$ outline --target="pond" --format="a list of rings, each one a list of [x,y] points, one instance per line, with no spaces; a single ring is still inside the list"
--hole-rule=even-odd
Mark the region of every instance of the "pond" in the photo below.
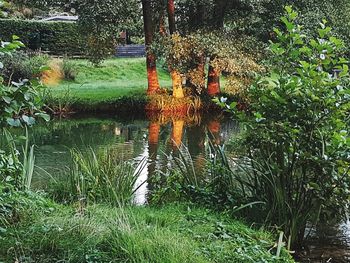
[[[137,183],[140,187],[137,191],[135,201],[138,205],[147,203],[147,193],[152,186],[147,184],[147,179],[151,177],[156,171],[166,167],[169,158],[177,152],[179,147],[186,147],[191,156],[196,169],[201,169],[205,164],[205,157],[208,153],[208,143],[224,145],[239,131],[238,123],[216,114],[208,114],[204,115],[197,115],[184,119],[172,117],[159,116],[148,118],[144,117],[122,116],[76,116],[69,119],[55,120],[49,123],[35,126],[30,132],[31,140],[36,146],[36,163],[38,167],[32,185],[37,189],[46,189],[50,180],[48,174],[58,180],[64,177],[71,161],[70,152],[71,148],[77,148],[83,151],[91,148],[95,150],[106,147],[111,147],[122,156],[124,160],[133,160],[137,162],[147,159],[147,165],[142,169]],[[340,223],[311,227],[307,234],[306,245],[304,250],[297,253],[297,258],[302,262],[350,262],[350,222]]]

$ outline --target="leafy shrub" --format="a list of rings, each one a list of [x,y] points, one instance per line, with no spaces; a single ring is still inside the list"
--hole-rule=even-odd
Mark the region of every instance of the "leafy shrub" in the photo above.
[[[86,46],[86,40],[82,35],[78,33],[77,25],[75,23],[63,22],[47,22],[28,20],[0,19],[0,35],[9,40],[13,34],[17,35],[29,49],[34,50],[48,51],[52,54],[59,55],[79,55],[83,54]]]
[[[21,126],[22,124],[31,125],[35,123],[35,116],[39,116],[48,119],[49,117],[41,112],[42,102],[40,99],[37,88],[27,81],[23,81],[18,83],[13,83],[13,85],[3,85],[3,79],[0,74],[0,128],[7,125],[14,126]],[[17,37],[14,37],[12,42],[1,42],[0,49],[0,58],[13,52],[24,45],[19,41]],[[0,60],[0,68],[4,68],[4,63]]]
[[[77,76],[77,72],[75,63],[72,61],[68,59],[63,59],[62,64],[62,71],[64,79],[67,80],[73,81],[75,80]]]
[[[250,108],[251,114],[241,115],[245,128],[242,144],[248,156],[239,164],[242,176],[238,179],[243,185],[242,189],[249,200],[260,200],[265,202],[258,216],[265,215],[268,224],[280,226],[293,245],[302,241],[307,222],[318,222],[320,215],[331,217],[344,214],[350,195],[349,189],[350,145],[347,118],[350,107],[349,75],[347,61],[337,55],[342,51],[343,42],[331,35],[331,29],[323,22],[317,32],[318,38],[308,40],[302,32],[302,27],[296,24],[298,14],[290,7],[286,7],[287,15],[281,19],[286,30],[274,29],[277,40],[271,43],[272,71],[266,76],[261,77],[249,90],[251,104]]]
[[[22,80],[26,79],[30,80],[36,77],[39,77],[42,67],[46,66],[48,61],[48,55],[39,55],[31,57],[22,51],[19,51],[12,54],[8,54],[3,57],[4,69],[0,72],[6,82],[10,83],[12,81],[18,82]]]

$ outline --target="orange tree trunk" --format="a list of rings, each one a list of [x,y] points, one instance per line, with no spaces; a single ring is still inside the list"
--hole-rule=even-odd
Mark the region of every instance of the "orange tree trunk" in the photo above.
[[[173,70],[171,71],[171,75],[173,86],[173,97],[176,98],[183,98],[184,96],[184,94],[182,86],[182,78],[180,74],[175,70]]]
[[[154,94],[158,92],[160,88],[157,71],[156,64],[156,58],[152,51],[150,47],[153,41],[153,37],[154,31],[153,27],[152,14],[151,0],[142,0],[143,17],[144,23],[145,42],[146,46],[147,53],[146,58],[147,71],[148,83],[148,87],[147,94],[149,95]]]
[[[215,96],[219,94],[220,92],[220,74],[219,70],[215,69],[214,67],[210,65],[209,67],[208,76],[207,92],[209,95],[210,96]]]
[[[176,98],[183,98],[184,94],[182,84],[182,79],[180,73],[175,70],[172,65],[169,65],[169,66],[171,73],[173,92],[173,97]],[[176,31],[175,7],[175,5],[174,0],[168,0],[167,9],[168,15],[169,31],[172,36]]]

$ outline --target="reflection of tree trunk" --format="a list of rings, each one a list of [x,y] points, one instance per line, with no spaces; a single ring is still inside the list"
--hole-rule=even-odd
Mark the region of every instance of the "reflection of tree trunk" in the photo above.
[[[144,23],[145,41],[147,52],[146,59],[147,71],[148,83],[148,87],[147,94],[150,95],[158,92],[160,88],[157,71],[156,64],[156,58],[152,51],[150,47],[153,41],[153,36],[154,32],[152,18],[152,13],[151,0],[142,0],[143,16]]]
[[[183,133],[184,125],[184,120],[175,120],[173,121],[172,134],[171,138],[173,143],[174,148],[178,149],[181,146]]]
[[[173,97],[179,99],[184,97],[184,93],[182,85],[182,78],[180,73],[175,70],[173,70],[172,69],[171,74],[173,89]]]
[[[200,175],[203,170],[205,166],[206,161],[204,157],[205,151],[205,140],[206,136],[205,131],[205,126],[201,125],[199,126],[191,127],[187,129],[188,145],[188,150],[194,163],[196,172],[198,172]]]
[[[149,144],[158,144],[159,140],[160,126],[160,124],[153,122],[151,122],[149,126]]]
[[[214,120],[209,122],[207,127],[209,132],[210,137],[215,145],[220,145],[221,143],[221,138],[220,134],[221,126],[220,122],[216,120]]]
[[[149,150],[148,171],[148,185],[149,190],[151,193],[154,188],[154,183],[152,179],[153,179],[156,171],[156,166],[158,146],[159,140],[160,128],[160,124],[153,122],[151,122],[149,126],[149,135],[148,146]]]
[[[207,89],[208,95],[213,96],[215,96],[219,94],[220,92],[220,74],[219,70],[215,69],[212,65],[209,66],[208,77],[208,85]]]

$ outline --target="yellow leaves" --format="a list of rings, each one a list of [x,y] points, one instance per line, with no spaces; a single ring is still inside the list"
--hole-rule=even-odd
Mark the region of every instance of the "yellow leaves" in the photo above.
[[[48,63],[50,64],[48,65],[50,69],[44,71],[42,74],[41,80],[45,85],[52,86],[58,85],[59,83],[63,78],[64,74],[62,70],[63,65],[63,61],[59,59],[54,59]]]

